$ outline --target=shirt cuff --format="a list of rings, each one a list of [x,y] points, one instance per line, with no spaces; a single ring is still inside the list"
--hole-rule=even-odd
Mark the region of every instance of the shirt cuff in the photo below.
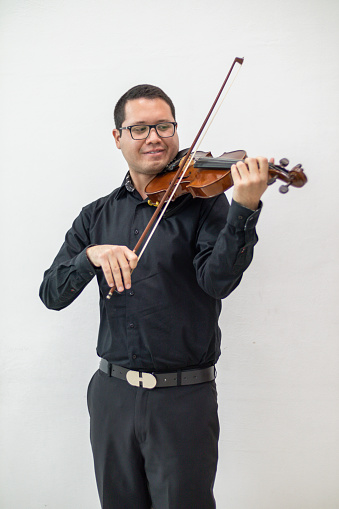
[[[228,213],[227,222],[238,230],[246,230],[250,229],[255,228],[263,205],[261,201],[259,202],[258,209],[254,211],[243,206],[234,200],[233,199]]]
[[[75,259],[75,260],[74,264],[78,273],[84,280],[88,280],[89,281],[93,278],[96,273],[97,268],[94,267],[89,260],[87,256],[86,251],[90,246],[87,246]],[[101,267],[98,268],[101,269]]]

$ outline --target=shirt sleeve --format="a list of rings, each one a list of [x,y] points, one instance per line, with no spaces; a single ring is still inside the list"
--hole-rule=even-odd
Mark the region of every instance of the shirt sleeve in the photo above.
[[[65,241],[49,269],[44,274],[43,281],[41,285],[39,294],[41,299],[48,309],[60,310],[64,308],[74,301],[94,276],[97,270],[89,261],[86,254],[86,250],[91,244],[89,236],[89,215],[87,210],[83,209],[81,213],[75,220],[71,228],[66,234]]]
[[[206,293],[215,298],[225,298],[237,287],[241,280],[243,274],[252,261],[254,248],[258,240],[255,228],[262,208],[261,201],[257,210],[253,211],[241,205],[233,200],[230,207],[224,194],[216,198],[214,202],[202,217],[201,225],[197,237],[197,251],[194,260],[198,283]]]

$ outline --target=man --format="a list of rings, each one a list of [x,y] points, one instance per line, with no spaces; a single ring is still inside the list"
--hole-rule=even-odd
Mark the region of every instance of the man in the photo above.
[[[248,159],[233,166],[231,171],[234,183],[233,199],[230,207],[224,194],[205,200],[182,196],[171,204],[138,264],[138,257],[132,250],[153,213],[155,207],[149,206],[145,186],[177,156],[179,144],[173,103],[163,91],[151,85],[139,85],[125,93],[115,107],[115,127],[113,134],[117,148],[121,150],[128,165],[128,173],[121,187],[84,208],[66,235],[65,242],[49,270],[45,273],[39,294],[46,306],[52,309],[62,309],[71,303],[96,274],[99,286],[101,316],[97,352],[102,360],[89,385],[88,402],[91,421],[91,438],[99,496],[102,509],[215,509],[213,489],[217,463],[217,450],[219,430],[214,366],[220,354],[220,333],[218,322],[222,299],[237,287],[244,271],[250,264],[257,239],[255,228],[261,206],[260,199],[267,186],[268,163],[266,158]],[[111,300],[105,299],[111,288],[113,294]]]

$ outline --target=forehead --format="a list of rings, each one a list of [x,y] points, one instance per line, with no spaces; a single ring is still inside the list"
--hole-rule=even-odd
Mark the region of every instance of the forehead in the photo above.
[[[170,107],[163,99],[157,98],[154,99],[140,98],[127,101],[125,108],[125,119],[123,124],[128,125],[135,123],[156,123],[162,121],[173,121],[174,119],[172,115]]]

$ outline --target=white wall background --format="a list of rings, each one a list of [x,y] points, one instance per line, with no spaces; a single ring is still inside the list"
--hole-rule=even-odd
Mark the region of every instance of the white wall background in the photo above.
[[[244,147],[249,154],[289,158],[292,164],[302,162],[310,181],[305,188],[280,195],[276,184],[267,191],[258,230],[260,238],[254,261],[236,292],[225,302],[221,322],[223,333],[223,354],[218,367],[219,404],[222,431],[216,493],[218,509],[339,509],[339,477],[338,270],[337,210],[338,206],[338,91],[339,87],[338,42],[339,3],[335,0],[180,1],[130,0],[0,0],[0,106],[2,330],[1,334],[0,509],[94,509],[99,507],[92,464],[86,403],[87,382],[98,365],[95,351],[98,320],[97,288],[94,280],[75,303],[61,313],[46,310],[37,297],[43,271],[50,265],[70,225],[82,206],[118,187],[127,168],[111,137],[112,113],[116,101],[130,86],[147,81],[164,88],[176,103],[182,147],[188,146],[203,119],[235,56],[245,56],[245,64],[202,147],[216,154]]]

